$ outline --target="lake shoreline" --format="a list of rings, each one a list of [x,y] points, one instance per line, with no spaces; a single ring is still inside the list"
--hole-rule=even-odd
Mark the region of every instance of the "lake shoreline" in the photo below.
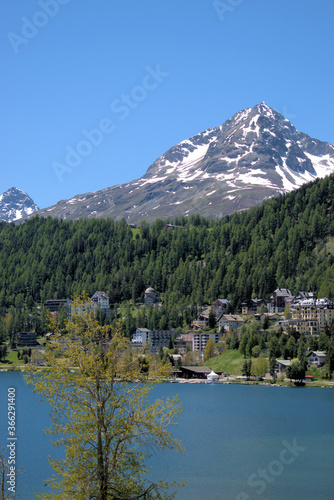
[[[334,389],[334,381],[327,381],[323,380],[309,381],[305,382],[301,385],[295,383],[287,379],[279,383],[272,383],[267,380],[260,381],[248,380],[242,380],[231,377],[212,382],[208,384],[206,380],[198,378],[186,379],[178,379],[172,382],[169,380],[165,380],[161,383],[195,384],[219,385],[223,384],[228,385],[247,385],[252,386],[275,387],[305,388],[319,388]],[[14,368],[5,368],[1,367],[0,372],[17,372],[24,373],[25,371],[24,367],[18,366]]]

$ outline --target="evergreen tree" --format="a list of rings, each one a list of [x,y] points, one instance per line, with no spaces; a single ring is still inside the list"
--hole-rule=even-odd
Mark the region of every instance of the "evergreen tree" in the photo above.
[[[216,318],[214,312],[210,309],[208,321],[208,325],[210,329],[214,329],[216,325]]]
[[[290,364],[287,369],[287,374],[288,378],[301,382],[305,377],[305,375],[307,367],[305,363],[301,362],[298,358],[293,358],[295,359],[292,359]]]
[[[252,360],[250,359],[245,359],[245,360],[242,367],[242,375],[247,377],[248,379],[251,375],[252,365]]]
[[[280,350],[278,341],[276,336],[274,334],[269,341],[268,351],[268,355],[269,359],[274,358],[276,359],[280,354]]]
[[[332,337],[329,341],[327,351],[326,359],[325,368],[327,372],[328,379],[332,378],[332,375],[334,371],[334,340]]]

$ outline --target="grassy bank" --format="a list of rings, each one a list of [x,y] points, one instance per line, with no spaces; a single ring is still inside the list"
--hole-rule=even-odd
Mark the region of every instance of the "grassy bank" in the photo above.
[[[221,354],[210,359],[205,362],[205,365],[215,371],[226,372],[232,375],[242,375],[242,368],[244,361],[243,353],[242,355],[238,350],[227,350]]]

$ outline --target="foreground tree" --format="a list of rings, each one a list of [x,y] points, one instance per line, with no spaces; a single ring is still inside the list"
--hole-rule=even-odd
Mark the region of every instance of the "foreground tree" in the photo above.
[[[169,433],[168,426],[173,423],[181,408],[176,398],[151,402],[148,398],[152,385],[149,380],[155,380],[162,375],[162,368],[151,366],[143,373],[140,355],[131,351],[128,341],[119,330],[106,325],[100,327],[90,310],[85,312],[86,296],[73,302],[73,314],[71,320],[66,322],[65,332],[57,332],[58,325],[54,323],[55,340],[46,348],[45,363],[49,369],[39,371],[32,366],[27,373],[28,383],[51,404],[53,427],[46,431],[55,437],[54,444],[65,446],[66,457],[62,460],[50,460],[56,475],[50,479],[51,488],[59,493],[42,494],[38,498],[64,500],[85,500],[89,499],[104,500],[172,498],[174,494],[168,494],[168,488],[177,484],[150,480],[147,459],[158,449],[182,449],[181,444]]]

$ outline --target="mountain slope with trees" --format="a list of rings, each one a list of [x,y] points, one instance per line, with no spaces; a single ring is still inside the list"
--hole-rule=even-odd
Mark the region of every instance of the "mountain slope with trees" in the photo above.
[[[142,300],[146,287],[153,286],[162,300],[162,308],[138,311],[137,325],[163,329],[186,326],[196,316],[197,306],[212,302],[219,297],[230,300],[234,308],[239,308],[243,299],[257,296],[267,300],[276,287],[288,287],[294,294],[301,290],[313,290],[321,297],[334,298],[334,177],[330,176],[316,181],[288,194],[267,200],[260,206],[216,220],[208,220],[198,216],[185,217],[168,222],[174,224],[174,230],[167,226],[166,222],[158,219],[151,225],[142,220],[138,229],[131,229],[124,220],[117,222],[110,219],[96,219],[72,221],[36,217],[19,225],[0,223],[0,331],[3,336],[22,329],[39,329],[43,320],[43,308],[38,308],[46,299],[70,297],[85,290],[90,296],[97,290],[104,290],[109,295],[111,304]],[[127,334],[135,326],[128,310]]]

